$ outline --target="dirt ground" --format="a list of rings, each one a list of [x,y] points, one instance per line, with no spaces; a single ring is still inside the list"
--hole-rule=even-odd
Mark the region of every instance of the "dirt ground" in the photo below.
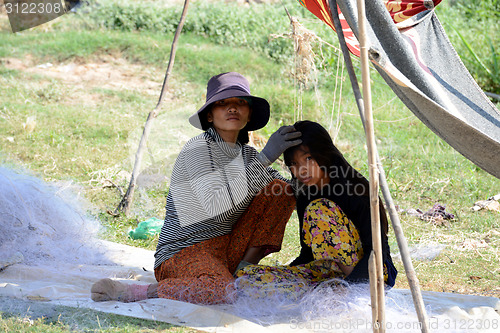
[[[75,60],[64,63],[37,63],[30,55],[23,59],[13,58],[8,58],[0,59],[0,63],[9,69],[18,70],[32,74],[36,74],[59,80],[76,88],[80,88],[84,91],[90,91],[94,88],[117,90],[132,89],[136,90],[139,89],[144,92],[151,95],[158,95],[161,90],[163,76],[151,68],[141,65],[133,64],[122,58],[106,55],[102,55],[92,62],[86,62]],[[81,99],[87,99],[88,96],[83,95]]]

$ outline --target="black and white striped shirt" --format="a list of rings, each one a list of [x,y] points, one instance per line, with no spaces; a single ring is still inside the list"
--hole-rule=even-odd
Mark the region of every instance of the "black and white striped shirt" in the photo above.
[[[167,196],[165,221],[160,234],[155,256],[155,268],[184,248],[203,241],[230,233],[233,225],[249,205],[254,196],[270,182],[276,178],[285,180],[277,171],[269,167],[265,167],[256,157],[258,153],[254,148],[247,145],[241,145],[231,146],[222,139],[214,129],[210,128],[205,132],[193,138],[186,143],[176,160],[172,174],[170,188]]]

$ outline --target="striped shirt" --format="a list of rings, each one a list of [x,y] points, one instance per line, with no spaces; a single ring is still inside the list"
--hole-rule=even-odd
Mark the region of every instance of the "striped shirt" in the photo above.
[[[277,171],[269,167],[265,167],[256,157],[258,152],[250,146],[237,143],[234,147],[225,142],[214,129],[210,128],[205,132],[189,140],[183,148],[176,160],[172,173],[170,188],[167,196],[165,221],[160,234],[155,256],[155,268],[184,248],[209,239],[231,233],[233,225],[246,209],[256,194],[275,178],[284,179]]]

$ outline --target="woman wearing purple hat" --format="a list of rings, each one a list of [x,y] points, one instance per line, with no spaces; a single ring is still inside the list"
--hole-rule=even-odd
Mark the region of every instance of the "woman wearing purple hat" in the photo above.
[[[101,279],[92,286],[91,296],[94,301],[117,300],[127,302],[159,297],[202,304],[213,304],[230,302],[234,294],[234,273],[249,264],[256,264],[266,255],[280,250],[286,224],[295,206],[295,200],[290,186],[278,172],[269,167],[287,148],[300,144],[300,134],[291,126],[283,126],[274,133],[260,153],[248,145],[248,131],[258,130],[267,124],[270,114],[268,101],[251,95],[248,81],[240,73],[228,72],[213,77],[208,81],[206,103],[188,120],[192,125],[205,131],[188,141],[181,151],[174,165],[167,200],[165,221],[160,234],[155,256],[155,276],[158,283],[147,285],[128,285],[109,279]]]

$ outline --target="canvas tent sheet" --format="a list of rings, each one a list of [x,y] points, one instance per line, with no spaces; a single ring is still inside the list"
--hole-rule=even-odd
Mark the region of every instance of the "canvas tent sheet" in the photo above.
[[[413,3],[420,8],[420,12],[397,23],[397,16],[387,9],[402,1],[390,1],[375,0],[366,2],[367,36],[371,60],[377,70],[396,94],[415,115],[429,128],[464,156],[483,169],[500,179],[500,112],[489,100],[464,66],[448,38],[434,11],[423,7],[421,0],[403,1]],[[359,54],[359,45],[357,51],[358,19],[356,0],[338,0],[337,3],[342,13],[343,31],[351,52]],[[328,0],[302,0],[300,1],[321,19],[331,26],[329,14]],[[441,1],[434,1],[435,5]]]

